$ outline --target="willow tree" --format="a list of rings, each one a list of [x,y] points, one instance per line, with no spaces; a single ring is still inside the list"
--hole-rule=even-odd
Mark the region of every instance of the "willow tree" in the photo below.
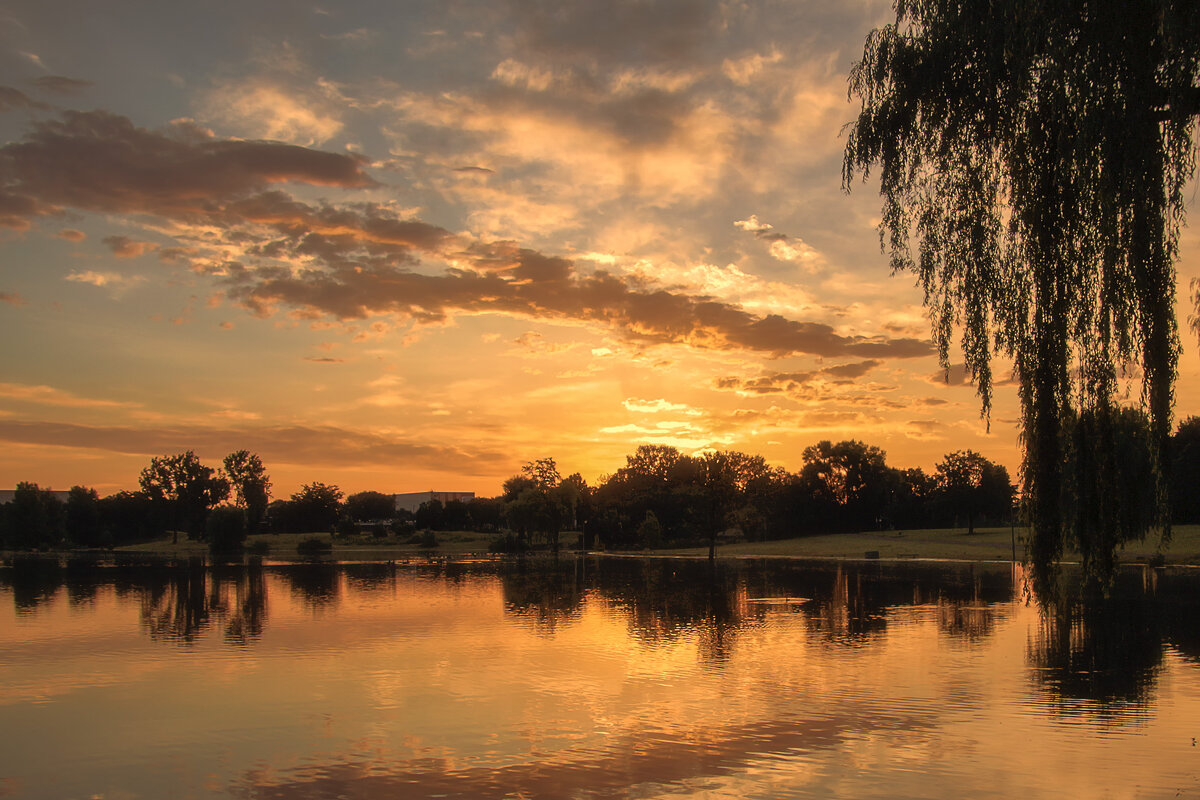
[[[1062,468],[1071,426],[1081,413],[1114,414],[1122,375],[1141,374],[1142,401],[1157,441],[1165,446],[1169,433],[1179,346],[1175,309],[1177,237],[1184,214],[1184,187],[1194,171],[1193,138],[1200,72],[1200,18],[1191,0],[896,0],[896,21],[871,32],[849,79],[850,93],[862,100],[860,116],[850,128],[842,177],[846,188],[878,164],[882,199],[881,241],[895,270],[915,273],[924,293],[943,366],[956,337],[979,393],[985,418],[991,413],[994,356],[1010,358],[1019,384],[1024,454],[1023,485],[1032,524],[1031,554],[1045,590],[1065,541],[1079,518]]]

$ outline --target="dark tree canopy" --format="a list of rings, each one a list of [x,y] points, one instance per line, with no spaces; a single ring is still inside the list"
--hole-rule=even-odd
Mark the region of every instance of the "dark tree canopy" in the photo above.
[[[315,481],[302,486],[300,490],[292,495],[290,500],[295,514],[306,522],[309,531],[330,531],[336,523],[340,513],[343,493],[339,487]]]
[[[977,517],[986,516],[993,520],[1004,520],[1009,517],[1014,493],[1007,471],[1004,467],[971,450],[964,450],[947,454],[937,466],[935,476],[935,484],[939,498],[944,501],[958,520],[965,519],[969,534],[974,534],[974,524]]]
[[[237,504],[246,509],[249,523],[254,526],[263,519],[270,499],[271,481],[259,456],[246,450],[240,450],[225,456],[224,463],[225,472],[234,492]]]
[[[389,520],[395,516],[395,500],[393,495],[381,493],[376,491],[363,491],[348,496],[345,501],[345,510],[351,519],[357,522],[365,522],[379,520]]]
[[[1179,344],[1175,313],[1177,236],[1185,211],[1183,190],[1194,169],[1194,130],[1200,67],[1200,15],[1191,1],[1157,0],[1034,2],[1030,0],[896,0],[896,22],[873,31],[850,77],[850,93],[862,99],[861,113],[849,132],[844,169],[845,185],[879,165],[883,203],[881,236],[895,270],[914,272],[924,288],[934,336],[944,365],[957,330],[986,415],[991,408],[993,355],[1010,357],[1019,383],[1025,455],[1024,489],[1034,531],[1032,548],[1035,564],[1052,565],[1061,553],[1073,498],[1061,470],[1068,436],[1063,425],[1077,411],[1111,409],[1121,367],[1135,364],[1143,378],[1143,397],[1158,444],[1169,435]]]
[[[173,530],[184,530],[193,536],[202,536],[208,510],[227,498],[230,491],[229,482],[220,472],[202,464],[193,450],[170,456],[155,457],[139,476],[140,489],[162,510],[167,527]]]

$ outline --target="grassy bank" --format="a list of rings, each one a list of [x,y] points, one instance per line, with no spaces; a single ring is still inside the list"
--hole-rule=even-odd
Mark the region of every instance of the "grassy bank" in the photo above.
[[[979,528],[969,536],[964,529],[940,529],[832,534],[771,541],[722,544],[716,552],[721,557],[864,558],[868,552],[877,552],[880,559],[941,559],[971,561],[1010,560],[1014,552],[1019,560],[1025,555],[1024,528]],[[438,547],[430,549],[414,544],[402,544],[393,538],[377,539],[366,535],[347,540],[320,533],[296,534],[262,534],[249,537],[247,544],[262,540],[271,549],[268,557],[294,559],[298,542],[315,535],[333,543],[332,557],[344,560],[391,560],[431,552],[452,556],[487,552],[498,534],[466,532],[438,532]],[[1149,560],[1161,552],[1166,563],[1200,565],[1200,525],[1176,526],[1171,545],[1161,549],[1156,534],[1121,551],[1120,561],[1130,563]],[[182,539],[175,544],[168,538],[118,549],[125,551],[179,557],[207,555],[206,544]],[[707,556],[706,547],[641,551],[658,555]],[[578,539],[578,534],[568,533],[561,537],[568,550]],[[1078,559],[1076,553],[1067,553],[1066,560]]]
[[[332,557],[344,560],[388,560],[428,552],[456,555],[487,552],[498,534],[465,532],[437,532],[436,537],[438,544],[437,548],[424,548],[416,544],[402,543],[393,537],[378,539],[372,536],[344,538],[318,532],[305,533],[257,534],[247,537],[246,546],[248,550],[256,543],[264,543],[269,549],[268,557],[287,559],[297,557],[297,547],[302,540],[316,537],[333,545]],[[148,542],[116,548],[120,552],[146,553],[158,556],[175,557],[206,556],[208,552],[207,543],[187,540],[182,534],[176,542],[171,536]]]
[[[965,529],[931,529],[899,532],[894,531],[823,535],[763,542],[751,542],[722,545],[717,551],[720,556],[759,557],[862,558],[869,552],[876,551],[881,559],[900,559],[913,558],[975,561],[1010,560],[1015,550],[1016,559],[1023,559],[1025,552],[1025,529],[997,528],[978,528],[969,536]],[[1157,534],[1149,535],[1144,542],[1133,543],[1119,552],[1120,561],[1127,563],[1149,560],[1161,552],[1167,564],[1200,564],[1200,524],[1174,527],[1171,545],[1161,549]],[[662,551],[682,555],[707,555],[706,547]],[[1069,552],[1064,555],[1065,560],[1078,560],[1078,553]]]

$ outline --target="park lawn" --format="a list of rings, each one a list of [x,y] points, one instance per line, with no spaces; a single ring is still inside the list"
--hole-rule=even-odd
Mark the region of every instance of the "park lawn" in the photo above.
[[[829,534],[770,541],[723,544],[717,547],[717,557],[864,558],[872,550],[882,559],[937,559],[971,561],[1009,561],[1015,552],[1018,560],[1025,558],[1024,528],[988,527],[968,535],[965,529],[937,529]],[[266,541],[270,547],[268,558],[288,560],[297,557],[296,547],[300,540],[314,536],[333,542],[332,558],[344,560],[389,560],[427,553],[455,556],[486,553],[499,534],[461,531],[436,533],[438,547],[430,549],[413,544],[401,544],[393,536],[379,540],[367,534],[345,539],[325,533],[284,534],[258,534],[250,536],[246,542]],[[1200,565],[1200,525],[1174,526],[1172,542],[1164,548],[1160,548],[1157,534],[1148,535],[1145,541],[1124,547],[1118,556],[1125,564],[1149,560],[1161,551],[1166,563]],[[171,557],[206,556],[207,544],[183,538],[174,545],[169,537],[116,549],[126,552],[139,552]],[[636,554],[706,557],[707,546],[630,552]],[[571,550],[579,535],[571,532],[562,536],[564,550]],[[1065,560],[1078,560],[1078,554],[1066,553]]]
[[[426,552],[459,555],[471,553],[487,553],[491,544],[499,534],[463,532],[436,532],[437,548],[424,548],[415,544],[403,544],[393,536],[378,539],[370,535],[362,535],[346,538],[333,536],[328,532],[257,534],[247,537],[246,547],[250,548],[253,543],[260,541],[266,542],[270,549],[267,558],[288,559],[297,557],[297,546],[303,539],[318,538],[333,543],[332,557],[343,560],[389,560],[397,557]],[[115,548],[120,552],[142,553],[168,557],[182,558],[208,555],[208,547],[206,542],[188,540],[182,533],[175,543],[170,535],[151,541]]]
[[[964,529],[930,529],[898,532],[891,531],[820,535],[773,541],[732,543],[717,546],[717,555],[727,557],[862,558],[874,550],[880,559],[903,559],[910,558],[978,561],[1007,561],[1012,559],[1014,551],[1018,561],[1025,557],[1025,529],[1004,527],[977,528],[972,535]],[[1119,552],[1120,561],[1128,563],[1150,560],[1161,551],[1166,563],[1200,565],[1200,525],[1174,526],[1170,544],[1160,548],[1158,534],[1147,535],[1145,541],[1131,543]],[[707,554],[707,547],[658,550],[663,554],[699,556]],[[1078,553],[1067,552],[1063,560],[1078,560]]]

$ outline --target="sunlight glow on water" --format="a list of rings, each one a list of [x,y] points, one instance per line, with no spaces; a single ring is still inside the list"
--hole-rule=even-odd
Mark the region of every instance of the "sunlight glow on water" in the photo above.
[[[719,564],[631,559],[569,560],[559,563],[414,566],[312,564],[255,567],[19,565],[0,571],[0,797],[472,798],[653,797],[1150,797],[1199,796],[1200,685],[1197,577],[1164,573],[1154,581],[1131,574],[1099,621],[1078,614],[1048,619],[1024,601],[1008,567],[784,563]]]

